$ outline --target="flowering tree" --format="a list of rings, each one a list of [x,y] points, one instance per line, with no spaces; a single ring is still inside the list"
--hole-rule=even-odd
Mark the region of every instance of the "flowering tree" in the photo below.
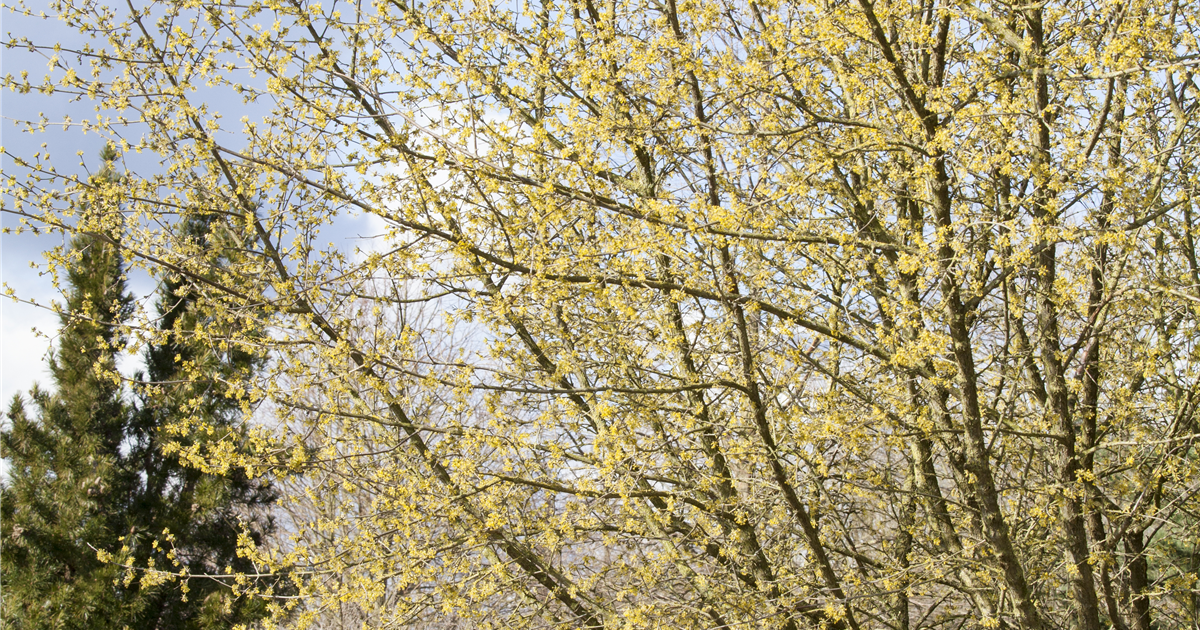
[[[487,627],[762,627],[913,628],[964,622],[985,627],[1191,627],[1199,616],[1196,523],[1200,486],[1195,355],[1200,282],[1192,220],[1197,158],[1196,5],[1185,1],[993,3],[836,0],[831,2],[543,1],[159,3],[144,7],[63,1],[58,16],[98,40],[73,52],[38,41],[58,64],[45,82],[8,76],[8,88],[88,95],[103,109],[88,123],[132,150],[160,155],[162,168],[110,188],[58,178],[52,164],[16,154],[5,209],[32,224],[108,236],[146,269],[196,279],[195,303],[215,325],[190,332],[205,343],[262,355],[268,367],[242,381],[228,381],[226,395],[277,415],[257,428],[254,454],[211,444],[190,454],[208,466],[296,478],[296,536],[279,546],[249,549],[264,572],[289,570],[299,595],[275,599],[280,616],[302,626],[350,603],[379,624],[469,624]],[[251,238],[245,256],[217,270],[171,227],[191,216],[222,211]],[[364,215],[381,227],[374,247],[351,252],[329,246],[329,233]],[[68,217],[70,194],[118,196],[122,213]]]

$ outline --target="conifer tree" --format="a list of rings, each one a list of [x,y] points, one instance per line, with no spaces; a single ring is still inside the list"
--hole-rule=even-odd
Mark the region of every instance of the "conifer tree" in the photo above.
[[[128,412],[119,382],[112,379],[119,340],[118,325],[130,307],[117,248],[103,239],[85,234],[75,237],[71,247],[76,263],[69,271],[66,300],[60,316],[61,330],[50,366],[53,392],[34,387],[30,394],[37,417],[29,416],[19,395],[9,409],[10,424],[0,436],[5,456],[10,460],[9,478],[3,490],[3,622],[8,628],[108,628],[125,613],[117,566],[98,561],[96,549],[106,547],[118,538],[121,517],[134,480],[122,462],[121,449]]]
[[[169,567],[176,573],[200,576],[253,572],[253,565],[237,556],[238,536],[246,532],[258,543],[274,527],[265,509],[276,497],[269,484],[253,480],[237,469],[218,474],[207,473],[186,463],[184,454],[229,446],[240,448],[245,438],[236,421],[241,412],[235,400],[224,395],[224,383],[241,381],[254,369],[255,359],[242,350],[222,350],[196,343],[191,337],[197,326],[212,326],[198,304],[199,291],[194,281],[177,276],[163,278],[158,305],[159,342],[150,346],[145,353],[146,370],[138,383],[139,405],[129,424],[130,462],[144,474],[132,510],[131,537],[126,544],[129,565]],[[186,628],[225,627],[250,621],[266,613],[262,599],[237,598],[227,580],[201,577],[187,580],[185,598],[173,582],[148,588],[144,594],[150,604],[139,613],[137,627]],[[219,235],[229,235],[214,215],[190,218],[179,227],[180,239],[192,242],[216,269],[228,262]],[[175,432],[177,421],[187,417],[201,422],[209,431]]]
[[[228,628],[263,616],[263,600],[235,596],[231,582],[212,575],[251,571],[252,565],[237,556],[238,537],[246,532],[257,541],[272,528],[264,507],[275,498],[269,485],[251,480],[243,473],[212,474],[188,466],[181,452],[210,443],[241,444],[237,405],[223,395],[221,383],[242,379],[255,366],[246,352],[219,352],[187,340],[190,332],[205,319],[196,306],[195,285],[176,276],[164,279],[159,300],[159,334],[145,352],[146,370],[136,385],[136,405],[126,402],[116,367],[121,325],[129,317],[133,299],[127,294],[119,247],[105,236],[81,232],[72,242],[60,334],[50,365],[53,391],[34,387],[30,394],[36,414],[29,414],[20,396],[11,402],[8,425],[1,436],[4,455],[11,463],[9,479],[3,490],[3,626],[9,628],[96,628],[175,629]],[[197,218],[181,225],[180,234],[206,251],[215,266],[226,260],[219,247],[207,247],[214,222]],[[181,415],[202,419],[212,431],[173,435],[170,428]],[[114,182],[112,147],[102,153],[106,168],[92,181]]]

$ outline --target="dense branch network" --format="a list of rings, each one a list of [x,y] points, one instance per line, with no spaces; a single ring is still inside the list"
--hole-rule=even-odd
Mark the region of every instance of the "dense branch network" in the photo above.
[[[1200,615],[1195,335],[1200,282],[1192,220],[1197,140],[1196,7],[1186,2],[1060,3],[728,2],[314,3],[63,5],[61,15],[101,42],[62,56],[65,69],[40,86],[9,76],[8,88],[86,94],[142,126],[94,123],[129,148],[161,154],[163,169],[106,189],[61,179],[50,165],[17,155],[28,177],[7,183],[8,211],[36,226],[93,233],[120,244],[134,264],[196,280],[197,301],[233,325],[194,334],[269,358],[269,369],[241,394],[247,406],[268,400],[278,417],[255,430],[261,448],[232,464],[289,480],[292,540],[246,550],[265,566],[294,569],[299,596],[277,601],[280,618],[328,625],[469,623],[509,627],[737,626],[911,629],[966,622],[986,627],[1190,627]],[[217,271],[171,234],[177,222],[217,207],[250,236],[244,258]],[[56,189],[118,197],[124,212],[104,217],[65,217]],[[326,243],[362,216],[379,226],[379,246],[347,251]]]

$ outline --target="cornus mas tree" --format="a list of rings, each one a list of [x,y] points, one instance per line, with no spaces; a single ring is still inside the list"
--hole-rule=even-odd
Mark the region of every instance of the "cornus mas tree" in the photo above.
[[[296,593],[259,589],[287,623],[602,628],[639,627],[908,628],[946,626],[1139,629],[1194,626],[1200,614],[1196,307],[1200,301],[1193,198],[1197,184],[1197,5],[1184,1],[998,3],[579,1],[572,2],[296,2],[104,4],[61,1],[57,15],[95,39],[76,50],[10,37],[10,45],[42,46],[58,63],[47,78],[6,77],[8,88],[90,96],[104,109],[88,124],[133,150],[161,155],[161,168],[113,186],[61,178],[47,159],[15,155],[4,208],[29,223],[118,240],[131,264],[195,281],[191,298],[207,324],[185,332],[199,344],[261,356],[266,368],[222,390],[262,416],[249,454],[215,439],[186,452],[196,465],[290,478],[291,535],[273,545],[243,544],[260,576],[287,571]],[[247,239],[242,257],[217,269],[174,226],[204,213],[223,213]],[[329,246],[354,217],[373,217],[379,237],[357,252]],[[118,197],[120,212],[72,218],[68,198],[81,193]],[[203,430],[198,416],[179,431]]]

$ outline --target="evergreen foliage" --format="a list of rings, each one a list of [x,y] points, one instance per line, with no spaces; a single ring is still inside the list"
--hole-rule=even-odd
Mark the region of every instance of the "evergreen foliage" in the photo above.
[[[183,278],[167,277],[163,282],[158,309],[160,342],[149,347],[145,355],[146,371],[138,383],[139,405],[129,424],[130,461],[144,474],[132,513],[146,515],[128,546],[126,565],[135,566],[160,566],[191,575],[254,573],[253,563],[237,556],[238,536],[245,531],[257,545],[274,526],[265,509],[276,497],[269,484],[248,478],[242,470],[232,469],[215,475],[185,463],[186,454],[242,444],[244,436],[236,421],[241,412],[236,402],[223,395],[223,383],[242,381],[254,367],[254,358],[242,351],[226,351],[196,343],[189,337],[197,326],[214,326],[196,306],[197,286]],[[173,584],[152,587],[145,595],[154,604],[146,607],[135,627],[187,628],[223,627],[252,621],[266,614],[264,600],[237,596],[230,586],[232,578],[195,578],[188,580],[186,599]],[[215,269],[228,262],[219,244],[210,242],[221,227],[212,215],[187,221],[180,229],[182,239],[191,241],[211,256]],[[175,425],[182,416],[198,421],[209,430],[180,432]],[[156,545],[164,531],[172,533],[169,543]]]
[[[50,365],[54,391],[34,387],[30,394],[36,414],[29,414],[21,397],[14,398],[9,411],[10,424],[0,438],[12,468],[3,493],[3,623],[9,628],[226,628],[264,616],[263,600],[237,596],[230,579],[211,576],[250,572],[254,567],[236,553],[243,532],[258,542],[273,526],[264,508],[275,499],[271,487],[235,470],[219,476],[188,466],[182,453],[205,442],[241,443],[242,433],[235,425],[241,410],[223,395],[219,382],[244,377],[254,364],[245,353],[218,352],[187,340],[190,329],[203,324],[194,306],[195,287],[178,277],[164,280],[159,303],[159,336],[145,352],[146,371],[136,383],[137,405],[125,402],[115,360],[122,341],[120,327],[132,310],[117,246],[99,235],[79,234],[71,243],[74,264],[69,270],[61,333]],[[170,429],[180,415],[202,418],[211,431],[173,436]],[[206,244],[213,222],[193,220],[181,227],[182,237]],[[107,165],[99,177],[112,180],[112,148],[101,154]]]
[[[122,400],[120,384],[112,379],[119,336],[117,326],[130,308],[117,249],[100,239],[81,234],[71,243],[78,263],[68,273],[69,288],[62,314],[57,350],[49,363],[55,389],[52,393],[35,387],[29,395],[38,413],[30,418],[20,397],[14,398],[9,411],[10,425],[0,436],[0,443],[10,463],[9,479],[3,490],[2,520],[4,621],[9,628],[109,628],[124,615],[129,592],[116,583],[118,567],[100,562],[91,546],[108,546],[120,535],[124,513],[135,482],[134,472],[126,467],[120,451],[129,410]]]

